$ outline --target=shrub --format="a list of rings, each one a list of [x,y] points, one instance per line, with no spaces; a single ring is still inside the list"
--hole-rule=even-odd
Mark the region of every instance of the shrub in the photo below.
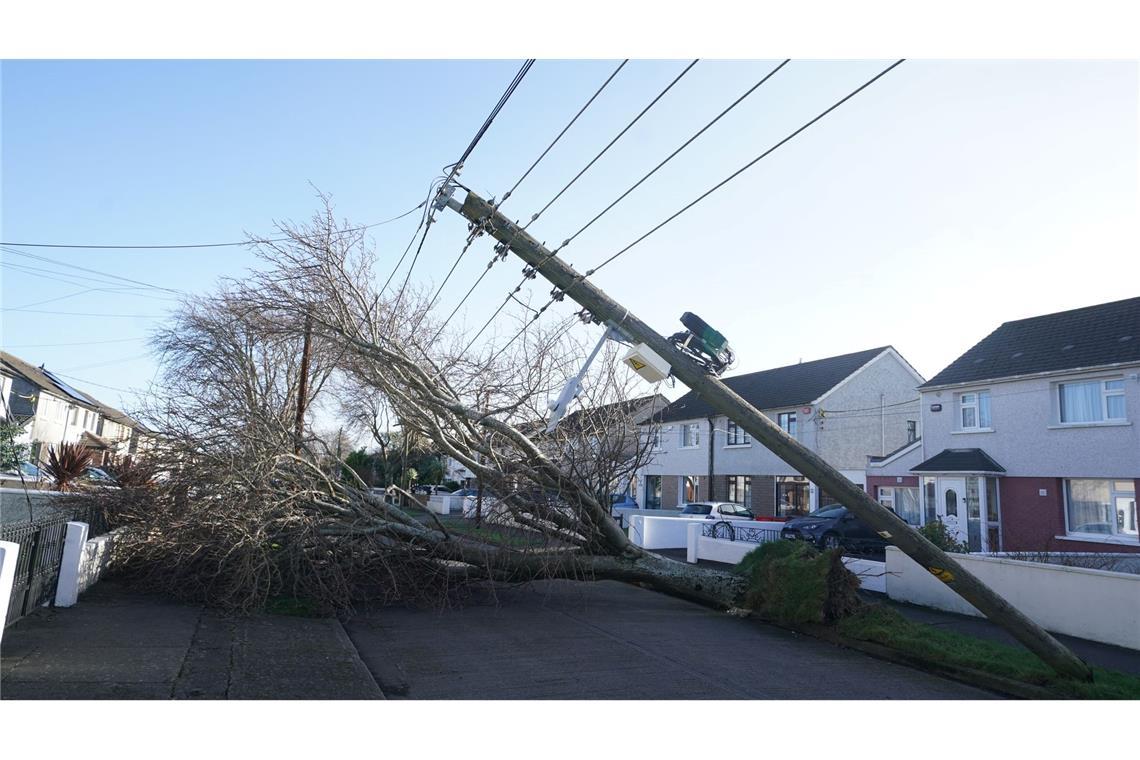
[[[958,542],[955,537],[941,520],[936,520],[922,526],[917,531],[943,551],[957,553],[968,553],[968,544]]]
[[[808,543],[796,541],[772,541],[764,544],[744,557],[735,570],[749,579],[749,588],[745,600],[746,606],[777,622],[789,624],[834,622],[851,614],[862,605],[857,593],[860,580],[843,566],[841,550],[818,552]]]
[[[54,446],[49,451],[49,462],[43,469],[55,482],[54,489],[63,492],[74,490],[77,480],[85,474],[86,470],[91,464],[92,459],[90,450],[75,443],[62,443],[58,452]]]

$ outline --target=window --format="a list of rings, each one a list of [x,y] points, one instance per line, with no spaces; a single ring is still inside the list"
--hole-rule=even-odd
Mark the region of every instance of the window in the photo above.
[[[977,429],[987,429],[991,427],[990,408],[990,394],[988,390],[961,394],[959,398],[960,416],[960,426],[962,430]]]
[[[749,433],[741,428],[734,422],[730,420],[727,423],[727,438],[726,445],[730,446],[743,445],[751,445],[751,439]]]
[[[681,426],[681,448],[693,448],[699,446],[699,439],[700,435],[699,423],[689,423]]]
[[[925,519],[926,523],[932,523],[937,520],[936,503],[936,478],[932,477],[924,477],[924,495]]]
[[[917,440],[917,421],[913,420],[906,420],[907,438],[907,444],[912,443]]]
[[[917,487],[879,487],[879,502],[885,506],[890,508],[901,518],[910,525],[917,526],[921,524],[921,512],[919,506],[919,491]]]
[[[809,485],[806,478],[799,476],[777,476],[775,485],[776,491],[776,508],[778,516],[786,516],[806,514],[809,508]]]
[[[685,504],[692,502],[697,501],[699,497],[699,476],[685,476],[682,481],[681,485],[682,489],[681,498],[682,503]]]
[[[652,449],[659,449],[661,444],[660,437],[660,428],[654,427],[650,429],[648,436],[649,447]]]
[[[70,424],[76,424],[78,419],[79,407],[71,407],[71,415]]]
[[[662,478],[658,475],[647,475],[645,478],[645,497],[644,501],[646,508],[660,508],[661,504],[662,484]]]
[[[791,436],[796,438],[797,432],[796,412],[778,413],[778,423],[779,427]]]
[[[741,504],[747,507],[751,507],[751,478],[748,476],[728,476],[727,481],[727,501]]]
[[[1060,422],[1066,424],[1125,420],[1124,381],[1119,379],[1083,381],[1057,384]]]
[[[1092,534],[1102,536],[1138,536],[1135,483],[1129,480],[1107,480],[1073,479],[1065,481],[1065,492],[1067,528],[1069,534]]]

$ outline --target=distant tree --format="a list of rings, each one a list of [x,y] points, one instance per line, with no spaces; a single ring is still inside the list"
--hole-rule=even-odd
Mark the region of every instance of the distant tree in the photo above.
[[[0,468],[6,471],[17,469],[20,464],[27,461],[29,449],[27,445],[16,443],[16,438],[24,433],[23,427],[14,421],[5,420],[0,422]]]

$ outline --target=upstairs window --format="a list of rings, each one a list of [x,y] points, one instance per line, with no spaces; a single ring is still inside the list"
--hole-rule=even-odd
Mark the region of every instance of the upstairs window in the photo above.
[[[1124,380],[1119,378],[1107,380],[1097,380],[1061,383],[1057,385],[1059,416],[1060,423],[1067,424],[1114,421],[1124,421],[1125,415]]]
[[[987,429],[991,427],[990,405],[990,394],[988,390],[961,394],[959,398],[960,418],[960,426],[962,430],[981,429]]]
[[[699,423],[689,423],[681,426],[681,448],[694,448],[699,446],[699,440],[700,434]]]
[[[917,420],[906,420],[907,434],[907,444],[917,441]]]
[[[778,425],[786,433],[794,438],[797,434],[797,421],[795,412],[778,413]]]
[[[751,439],[749,433],[740,427],[734,422],[729,420],[727,424],[727,440],[726,445],[730,446],[741,445],[747,445],[751,443]]]

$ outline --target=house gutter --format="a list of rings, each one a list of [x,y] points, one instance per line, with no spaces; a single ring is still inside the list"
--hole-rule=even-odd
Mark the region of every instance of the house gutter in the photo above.
[[[714,469],[715,435],[714,416],[708,416],[708,428],[709,432],[708,441],[709,446],[708,459],[708,501],[714,501],[714,489],[713,485]]]
[[[940,390],[973,386],[983,384],[1014,382],[1027,379],[1037,379],[1045,377],[1100,371],[1123,369],[1135,367],[1140,368],[1140,364],[1133,362],[1117,362],[1108,364],[1043,371],[1039,372],[979,379],[934,385],[925,384],[918,387],[919,394]]]

